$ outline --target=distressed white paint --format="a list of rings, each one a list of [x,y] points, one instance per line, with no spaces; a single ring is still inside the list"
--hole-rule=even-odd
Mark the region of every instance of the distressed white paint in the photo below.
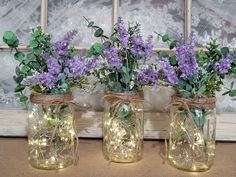
[[[27,115],[26,111],[20,110],[0,110],[0,136],[27,136]],[[102,122],[103,112],[88,111],[81,114],[77,113],[82,117],[76,116],[77,128],[79,137],[94,138],[102,138]],[[167,113],[144,113],[145,120],[144,137],[148,139],[163,139],[166,137],[166,133],[168,128],[169,121],[169,117]],[[216,139],[219,140],[236,141],[236,114],[229,113],[227,114],[217,114],[217,120]]]

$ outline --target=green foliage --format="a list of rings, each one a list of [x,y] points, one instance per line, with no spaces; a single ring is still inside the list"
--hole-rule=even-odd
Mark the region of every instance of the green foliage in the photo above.
[[[3,40],[10,48],[17,48],[19,44],[19,41],[17,37],[14,33],[10,31],[6,31],[5,33],[4,31]]]
[[[96,43],[92,45],[87,53],[87,57],[92,57],[94,55],[101,55],[102,50],[103,46],[101,43]]]
[[[16,75],[13,78],[17,85],[15,89],[16,94],[19,98],[22,103],[27,107],[28,98],[25,94],[24,96],[25,85],[22,84],[23,79],[27,77],[27,76],[31,76],[33,72],[39,72],[46,71],[46,65],[45,60],[41,57],[46,54],[51,54],[53,51],[51,44],[51,39],[50,35],[45,35],[47,34],[43,33],[41,27],[37,27],[32,30],[32,40],[30,41],[28,46],[31,50],[30,52],[26,54],[18,50],[19,41],[17,37],[14,33],[10,31],[6,31],[3,36],[3,40],[11,49],[15,49],[15,51],[14,58],[19,62],[19,66],[16,67],[15,71]],[[37,89],[38,93],[43,91],[41,89]],[[34,91],[34,88],[30,88],[33,89]]]

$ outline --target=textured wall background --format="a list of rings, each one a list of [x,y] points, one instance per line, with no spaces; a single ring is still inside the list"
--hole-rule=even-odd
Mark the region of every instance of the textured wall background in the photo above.
[[[49,0],[48,9],[48,32],[54,35],[54,40],[60,38],[68,31],[75,28],[79,30],[79,34],[74,41],[74,44],[81,47],[86,47],[96,40],[87,28],[84,21],[83,16],[88,17],[96,21],[97,24],[104,28],[105,32],[110,34],[112,30],[112,0]],[[119,16],[123,17],[125,22],[132,21],[136,21],[142,24],[142,32],[145,37],[149,34],[154,31],[161,33],[168,32],[174,37],[184,32],[184,0],[120,0],[119,11]],[[236,0],[193,0],[192,7],[192,30],[197,36],[197,40],[198,46],[203,47],[210,38],[212,36],[220,40],[221,44],[231,47],[236,47],[236,21],[232,16],[236,11]],[[40,0],[0,0],[0,37],[6,29],[15,31],[21,40],[23,45],[28,41],[30,29],[40,24]],[[17,63],[9,52],[0,50],[0,108],[20,108],[19,103],[15,97],[13,92],[15,85],[12,77]],[[145,93],[147,100],[146,109],[151,110],[163,110],[170,96],[170,90],[159,88],[157,89],[145,88]],[[221,97],[222,92],[217,94],[218,99],[217,112],[236,112],[236,101],[232,101],[229,97]],[[93,106],[97,110],[102,109],[101,104],[102,93],[98,91],[90,95],[83,95],[84,100],[89,99]],[[155,38],[155,47],[166,47]],[[228,79],[225,81],[228,85],[232,79]],[[0,45],[2,45],[3,41],[0,41]]]

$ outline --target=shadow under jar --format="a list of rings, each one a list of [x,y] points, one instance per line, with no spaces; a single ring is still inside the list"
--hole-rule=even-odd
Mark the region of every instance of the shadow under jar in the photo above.
[[[105,159],[106,159],[112,162],[128,163],[133,162],[139,161],[142,157],[143,149],[143,132],[144,128],[143,119],[143,92],[122,93],[110,92],[106,92],[104,96],[105,102],[106,100],[103,122],[103,152]]]
[[[52,170],[59,169],[67,167],[71,165],[76,161],[77,157],[78,140],[76,134],[74,127],[74,123],[73,110],[72,106],[69,102],[71,101],[71,94],[59,95],[43,95],[38,94],[34,95],[31,95],[31,100],[32,104],[28,119],[28,158],[31,165],[36,168],[41,169]]]
[[[216,123],[215,102],[215,98],[205,98],[207,99],[187,100],[175,100],[171,107],[170,111],[170,115],[171,119],[170,122],[168,156],[168,162],[173,166],[179,169],[190,171],[205,171],[211,168],[214,162],[215,154],[215,132]]]

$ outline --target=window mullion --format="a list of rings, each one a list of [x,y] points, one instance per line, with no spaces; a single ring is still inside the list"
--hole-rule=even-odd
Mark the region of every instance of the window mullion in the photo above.
[[[48,12],[47,14],[48,10],[48,0],[41,0],[41,21],[40,21],[43,32],[46,32],[47,30],[47,19],[48,17],[47,16]]]
[[[191,33],[191,10],[192,0],[185,0],[185,20],[184,25],[185,23],[185,27],[184,30],[185,28],[184,34],[185,34],[184,36],[186,40]]]

